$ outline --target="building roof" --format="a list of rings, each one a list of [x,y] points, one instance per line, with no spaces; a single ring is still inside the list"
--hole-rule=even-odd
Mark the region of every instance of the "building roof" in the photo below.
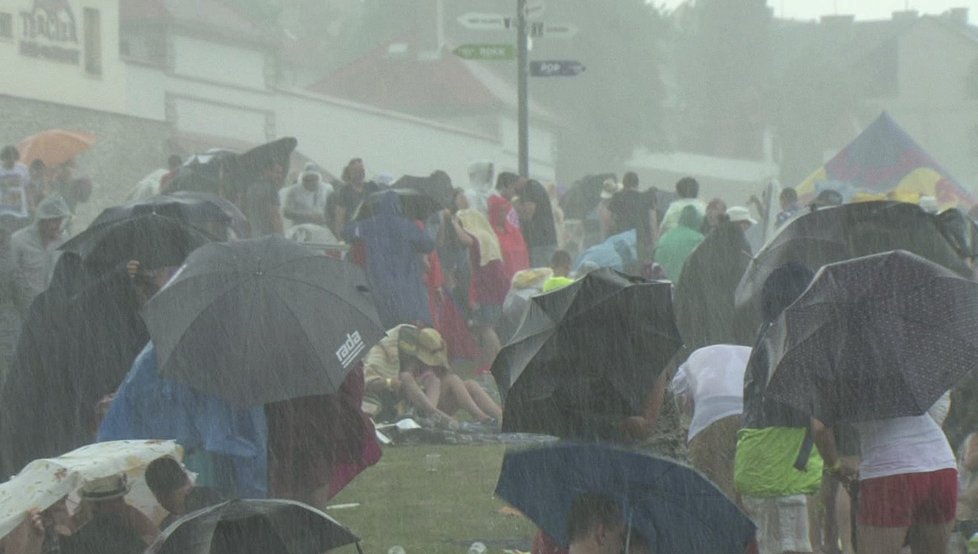
[[[257,25],[225,0],[120,0],[120,19],[125,24],[129,24],[170,22],[185,28],[209,33],[226,38],[255,42],[271,43],[275,41],[274,36],[270,30]]]
[[[343,66],[308,88],[313,91],[387,109],[425,116],[451,116],[479,114],[511,108],[515,110],[517,97],[516,88],[484,65],[497,62],[468,62],[450,53],[451,47],[446,46],[439,52],[424,52],[415,33],[383,44]],[[540,106],[530,101],[531,116],[553,120],[553,116]]]

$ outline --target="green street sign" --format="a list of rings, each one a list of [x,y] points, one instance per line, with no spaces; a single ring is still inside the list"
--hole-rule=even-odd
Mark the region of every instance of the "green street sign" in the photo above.
[[[514,45],[506,44],[469,44],[460,46],[454,49],[453,53],[463,59],[497,61],[508,60],[512,60],[516,58],[516,49]]]

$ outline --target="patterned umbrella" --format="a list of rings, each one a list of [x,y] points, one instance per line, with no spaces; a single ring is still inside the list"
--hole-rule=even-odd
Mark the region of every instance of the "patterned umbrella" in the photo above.
[[[159,457],[169,456],[182,459],[182,448],[173,441],[142,440],[104,442],[85,446],[55,458],[34,460],[7,482],[0,484],[0,537],[7,535],[24,519],[31,508],[46,509],[65,496],[74,492],[87,481],[125,473],[132,488],[127,497],[127,502],[140,509],[150,517],[154,516],[153,508],[158,506],[142,477],[148,464]]]
[[[923,414],[939,397],[978,366],[978,283],[959,276],[943,267],[908,252],[899,250],[827,265],[820,270],[807,290],[780,315],[765,336],[772,367],[767,389],[768,396],[828,422],[854,422]]]

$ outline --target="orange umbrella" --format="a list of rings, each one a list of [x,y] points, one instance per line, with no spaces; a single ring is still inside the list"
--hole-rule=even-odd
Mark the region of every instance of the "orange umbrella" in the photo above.
[[[28,165],[37,159],[42,160],[46,166],[55,166],[67,162],[76,156],[92,147],[96,141],[95,135],[87,132],[58,129],[50,129],[25,138],[18,146],[22,162]]]

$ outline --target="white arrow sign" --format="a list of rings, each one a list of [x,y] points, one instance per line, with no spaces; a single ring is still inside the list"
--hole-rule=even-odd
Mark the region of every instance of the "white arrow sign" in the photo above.
[[[568,39],[573,37],[579,32],[579,28],[575,25],[571,23],[555,23],[531,22],[529,25],[529,36],[536,38],[555,38]]]
[[[470,12],[462,15],[458,18],[458,22],[463,26],[469,29],[476,30],[506,30],[515,27],[515,18],[499,14]]]

